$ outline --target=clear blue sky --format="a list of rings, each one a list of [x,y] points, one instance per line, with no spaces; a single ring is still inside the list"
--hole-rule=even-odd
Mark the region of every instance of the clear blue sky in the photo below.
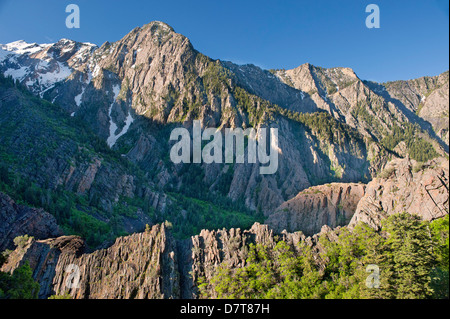
[[[100,45],[104,42],[118,40],[135,27],[156,20],[166,22],[178,32],[188,37],[196,49],[213,58],[232,61],[240,64],[252,63],[264,68],[281,68],[290,69],[307,62],[324,67],[344,66],[353,68],[360,78],[382,82],[399,79],[409,79],[427,75],[436,75],[448,69],[449,49],[449,9],[448,0],[307,0],[238,1],[194,0],[173,1],[169,0],[128,0],[124,1],[112,0],[0,0],[0,44],[22,39],[28,42],[49,43],[64,37],[83,42],[91,42]],[[367,29],[365,25],[365,6],[371,3],[379,5],[381,13],[381,29]],[[81,29],[69,29],[65,28],[66,6],[71,3],[79,4],[81,14]]]

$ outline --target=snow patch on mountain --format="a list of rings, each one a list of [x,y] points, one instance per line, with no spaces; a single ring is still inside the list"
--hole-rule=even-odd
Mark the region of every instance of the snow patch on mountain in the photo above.
[[[117,126],[114,122],[111,115],[113,106],[120,92],[120,86],[118,85],[114,85],[113,88],[113,92],[114,96],[113,101],[110,106],[109,109],[108,114],[110,119],[109,136],[107,140],[107,144],[111,147],[115,144],[118,138],[118,135],[114,135],[118,127]]]
[[[125,134],[126,134],[130,126],[133,122],[134,120],[130,113],[131,112],[129,112],[125,121],[125,125],[119,134],[115,135],[113,132],[109,137],[107,141],[108,145],[111,147],[115,144],[118,139]],[[114,123],[115,128],[114,133],[116,129],[117,131],[117,127]],[[111,128],[110,130],[110,135],[111,133]]]
[[[0,45],[1,49],[3,50],[12,52],[16,54],[27,54],[29,55],[40,51],[52,45],[53,44],[46,44],[28,43],[22,40],[17,41],[13,42],[3,45]]]
[[[29,69],[29,68],[24,66],[17,69],[9,69],[4,72],[4,75],[8,77],[9,76],[11,76],[14,80],[18,80],[21,81],[28,75]]]
[[[60,62],[57,62],[57,65],[53,72],[40,73],[38,79],[39,87],[45,91],[46,91],[52,87],[58,82],[62,81],[68,77],[72,72],[72,70],[67,66]]]
[[[90,43],[81,43],[67,39],[62,39],[56,43],[44,44],[28,43],[22,40],[17,41],[6,44],[0,44],[0,72],[4,72],[5,76],[10,76],[26,85],[31,91],[42,97],[45,92],[54,87],[56,83],[63,81],[69,76],[91,57],[91,53],[98,47],[94,44]],[[82,95],[78,95],[75,99],[78,106],[81,101]],[[89,83],[92,78],[90,73],[86,82]]]
[[[81,93],[77,95],[76,95],[74,99],[77,106],[79,107],[81,104],[82,97],[84,93],[85,89],[83,86]]]

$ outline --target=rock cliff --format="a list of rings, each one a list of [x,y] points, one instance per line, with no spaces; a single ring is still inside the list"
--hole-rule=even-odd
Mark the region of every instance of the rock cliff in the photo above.
[[[272,214],[267,218],[266,223],[277,232],[285,230],[289,232],[300,231],[307,235],[312,235],[318,233],[324,225],[334,228],[338,226],[344,226],[348,224],[356,210],[358,203],[365,193],[366,184],[338,183],[334,183],[324,185],[311,187],[301,192],[292,199],[284,203]]]
[[[413,160],[407,159],[401,159],[395,160],[389,163],[384,171],[376,178],[367,185],[365,194],[358,203],[355,214],[350,222],[350,227],[361,221],[375,228],[379,228],[381,221],[387,216],[392,214],[406,212],[420,216],[425,220],[433,220],[444,216],[449,213],[449,163],[447,159],[443,158],[438,158],[425,163],[419,163]]]
[[[38,239],[43,239],[61,236],[63,234],[54,217],[42,209],[37,209],[22,205],[19,205],[7,195],[0,192],[0,251],[4,251],[6,249],[13,249],[14,245],[13,241],[15,237],[26,235],[32,236]]]
[[[133,299],[160,298],[183,298],[187,299],[198,298],[197,279],[202,278],[210,279],[215,269],[222,262],[226,262],[231,268],[245,265],[250,243],[270,246],[275,244],[275,234],[268,226],[256,223],[248,230],[235,229],[210,231],[202,230],[200,234],[185,240],[175,241],[164,224],[154,226],[142,233],[137,233],[130,236],[118,238],[111,247],[84,254],[84,242],[77,236],[65,236],[53,239],[41,240],[30,239],[18,247],[10,255],[6,264],[2,266],[1,271],[10,272],[28,261],[33,271],[33,276],[40,284],[39,298],[47,298],[53,294],[61,295],[69,293],[74,298],[82,299],[87,298],[114,299],[129,298]],[[284,232],[278,235],[280,239],[284,240],[295,249],[300,241],[305,241],[311,245],[317,245],[317,235],[308,238],[300,232],[294,233]],[[323,226],[322,233],[332,232],[330,228]]]

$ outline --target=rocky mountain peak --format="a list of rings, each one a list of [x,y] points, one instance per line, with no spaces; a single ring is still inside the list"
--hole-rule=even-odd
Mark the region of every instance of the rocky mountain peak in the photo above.
[[[4,45],[0,45],[1,50],[12,52],[18,54],[25,54],[33,52],[42,49],[42,46],[37,44],[38,43],[28,43],[23,40],[19,40]]]
[[[180,41],[189,43],[189,39],[184,36],[180,34],[175,32],[173,28],[167,24],[163,22],[157,21],[153,21],[147,24],[146,24],[141,27],[136,27],[126,35],[120,40],[114,43],[113,42],[113,46],[119,48],[126,44],[128,49],[136,47],[136,49],[141,49],[139,52],[143,50],[143,48],[153,46],[160,46],[162,47],[170,40],[175,42]]]
[[[277,74],[281,80],[287,84],[305,92],[312,93],[316,92],[332,94],[338,91],[349,83],[360,79],[351,68],[345,67],[322,68],[322,67],[315,66],[309,63],[305,63],[295,68],[288,70],[279,70]]]
[[[143,26],[142,29],[149,29],[153,32],[159,31],[162,32],[175,32],[173,28],[169,25],[166,23],[159,21],[153,21]]]
[[[163,22],[154,21],[141,27],[137,27],[116,42],[106,42],[99,48],[93,45],[63,39],[52,45],[29,45],[21,41],[9,46],[10,50],[21,50],[34,53],[18,54],[8,51],[0,50],[0,71],[12,77],[88,126],[109,147],[150,175],[153,183],[161,190],[166,187],[174,191],[201,186],[203,192],[222,196],[268,216],[275,212],[287,222],[294,220],[300,225],[318,215],[321,221],[305,231],[316,232],[324,223],[332,227],[352,217],[358,197],[364,196],[363,186],[341,187],[325,187],[328,182],[350,183],[368,182],[393,158],[416,153],[422,162],[434,156],[429,142],[433,137],[423,136],[411,123],[421,123],[419,116],[435,127],[440,136],[448,136],[448,113],[433,106],[448,106],[448,75],[390,84],[369,83],[360,79],[352,69],[343,67],[325,68],[306,63],[291,70],[264,70],[254,65],[241,65],[212,59],[196,51],[188,39]],[[277,172],[274,176],[259,176],[257,165],[203,165],[195,170],[173,164],[169,159],[169,130],[175,125],[188,127],[197,118],[207,127],[245,127],[272,124],[279,128],[279,146],[282,151]],[[105,169],[100,156],[93,156],[90,165],[78,167],[84,174],[70,166],[59,168],[60,180],[69,180],[72,175],[82,182],[76,191],[92,195],[89,185],[95,185]],[[303,193],[287,207],[278,207],[309,187],[321,185],[314,197]],[[123,178],[127,196],[142,196],[134,187],[130,177]],[[347,207],[337,200],[340,196],[353,204]],[[117,193],[111,190],[110,199],[119,200]],[[422,94],[424,102],[420,110],[418,97]],[[197,179],[195,185],[187,185],[194,175]],[[290,229],[276,220],[277,227]],[[414,106],[407,106],[406,100],[414,101]],[[304,204],[304,200],[311,200],[311,204]],[[422,145],[411,150],[420,141]],[[290,215],[283,213],[288,208]]]

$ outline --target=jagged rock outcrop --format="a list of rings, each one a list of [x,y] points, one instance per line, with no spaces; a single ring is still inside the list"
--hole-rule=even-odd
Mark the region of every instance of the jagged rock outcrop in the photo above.
[[[312,187],[301,192],[292,199],[282,204],[274,213],[269,215],[266,223],[277,232],[285,230],[289,232],[300,231],[307,235],[312,235],[318,233],[324,225],[334,228],[338,226],[343,226],[348,224],[356,210],[358,203],[365,193],[366,184],[342,183],[333,183],[324,185]]]
[[[53,288],[56,294],[63,294],[68,291],[74,298],[117,299],[132,299],[179,298],[179,278],[177,269],[176,246],[174,239],[163,224],[154,226],[148,231],[131,235],[131,236],[118,238],[111,247],[78,256],[74,254],[65,254],[60,257],[55,269],[56,274],[53,280]],[[69,274],[65,270],[71,265],[75,265],[79,271],[79,288],[74,287],[68,287],[67,282]]]
[[[182,276],[181,286],[182,298],[194,298],[198,295],[197,284],[198,279],[202,277],[209,280],[214,273],[215,268],[222,262],[226,262],[231,267],[239,267],[245,265],[245,261],[248,253],[248,245],[250,242],[270,245],[274,243],[274,236],[273,231],[269,229],[267,225],[261,225],[257,223],[249,230],[234,229],[226,230],[202,230],[200,234],[189,239],[179,243],[180,263],[180,272]]]
[[[261,244],[272,248],[278,240],[283,240],[291,247],[295,253],[301,254],[299,243],[304,242],[311,247],[314,252],[318,253],[323,250],[318,241],[319,236],[325,235],[331,240],[337,240],[337,235],[340,231],[340,226],[333,230],[327,226],[323,226],[318,234],[308,237],[301,232],[290,233],[285,231],[281,233],[276,233],[267,225],[256,223],[248,230],[235,229],[209,230],[202,230],[200,234],[184,241],[179,242],[179,257],[181,281],[181,298],[200,298],[197,286],[199,278],[203,278],[204,282],[209,282],[219,265],[225,265],[231,269],[245,266],[250,244]],[[321,262],[319,257],[317,260],[319,267]],[[214,296],[216,292],[210,291]]]
[[[16,204],[15,201],[5,194],[0,192],[0,251],[14,248],[13,240],[18,236],[28,235],[39,239],[43,239],[61,236],[62,235],[62,231],[59,227],[54,217],[42,209],[38,209]]]
[[[420,216],[425,220],[433,220],[444,216],[449,213],[449,163],[447,159],[443,158],[438,158],[424,164],[408,159],[398,159],[390,162],[381,174],[367,185],[366,192],[359,202],[354,215],[349,225],[352,227],[358,222],[363,222],[373,227],[378,229],[382,220],[387,216],[392,214],[406,212]]]
[[[328,226],[323,226],[320,233],[308,238],[301,232],[292,233],[284,232],[277,235],[266,225],[256,223],[248,230],[234,229],[224,230],[202,230],[200,234],[184,240],[175,241],[165,225],[156,225],[142,233],[138,233],[125,237],[118,238],[111,247],[84,254],[84,241],[78,236],[65,236],[53,239],[39,240],[32,238],[21,244],[9,255],[8,260],[2,267],[0,271],[9,272],[28,262],[33,270],[33,276],[40,284],[39,298],[46,298],[55,294],[61,295],[69,293],[73,298],[103,299],[134,298],[138,299],[155,298],[181,298],[190,299],[199,297],[198,278],[211,279],[217,267],[224,262],[230,267],[239,267],[245,265],[251,243],[272,246],[280,239],[286,241],[296,252],[300,252],[299,242],[304,241],[317,252],[321,250],[317,236],[326,234],[333,241],[340,228],[332,231]]]
[[[10,272],[26,262],[28,262],[33,270],[33,276],[41,285],[39,298],[46,298],[54,294],[61,294],[70,293],[72,297],[80,299],[89,298],[103,299],[118,298],[132,299],[157,298],[178,298],[180,294],[175,241],[164,225],[155,225],[148,231],[125,237],[118,238],[114,244],[108,248],[95,251],[84,255],[84,242],[77,236],[65,236],[54,239],[36,240],[32,238],[22,246],[17,248],[9,257],[7,262],[0,271]]]
[[[40,285],[39,298],[46,298],[53,294],[53,281],[57,273],[56,268],[61,257],[65,255],[75,256],[80,254],[85,250],[84,242],[80,237],[74,236],[64,236],[52,239],[37,240],[32,237],[29,238],[27,242],[19,243],[19,245],[8,257],[8,261],[2,267],[0,271],[5,272],[12,272],[27,262],[33,271],[33,277]]]

